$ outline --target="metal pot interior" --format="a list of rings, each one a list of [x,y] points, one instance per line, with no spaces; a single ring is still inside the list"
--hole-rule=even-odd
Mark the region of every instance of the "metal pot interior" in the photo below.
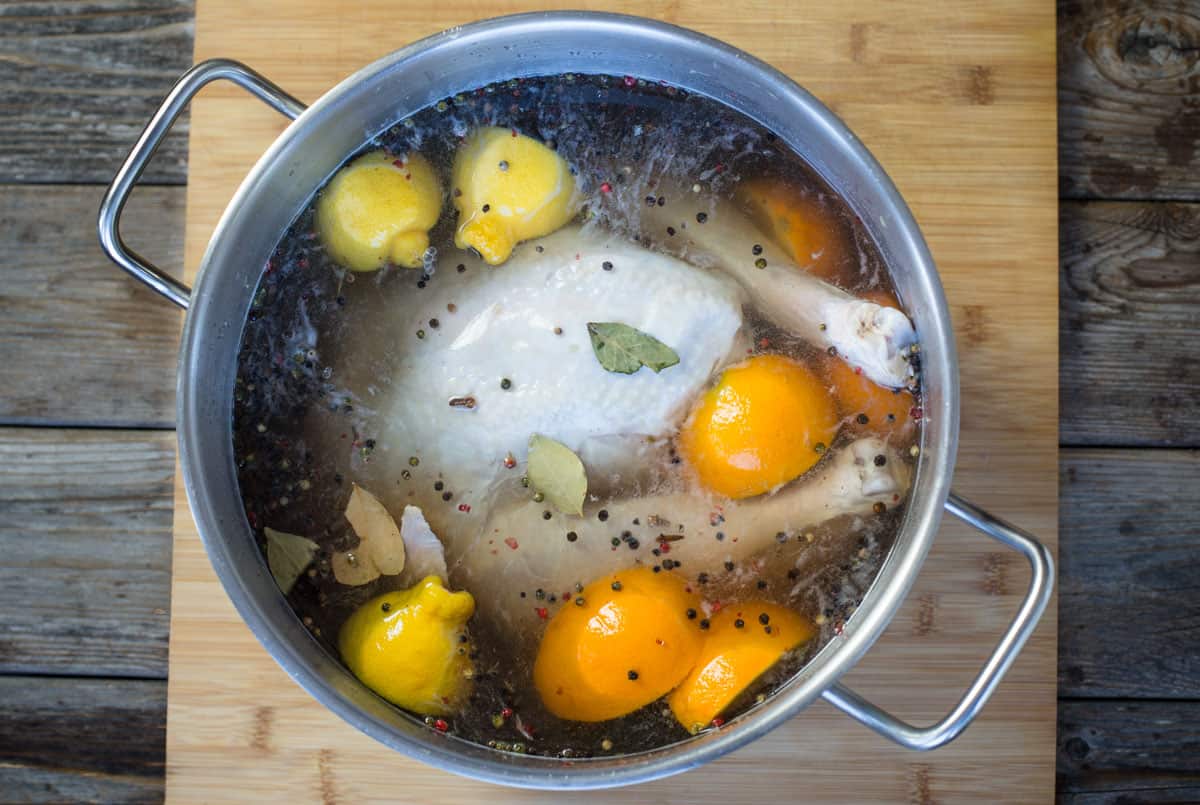
[[[923,237],[895,188],[859,141],[822,105],[779,72],[724,44],[676,27],[630,17],[582,12],[521,15],[482,22],[436,35],[387,56],[340,83],[297,119],[258,162],[224,213],[204,257],[185,328],[178,381],[180,455],[191,508],[215,570],[242,617],[279,664],[313,696],[365,733],[424,762],[475,778],[532,788],[598,788],[650,780],[694,767],[764,734],[806,706],[855,662],[884,629],[913,582],[936,531],[952,472],[958,422],[957,365],[943,293]],[[607,759],[565,760],[504,754],[437,733],[376,697],[313,641],[277,589],[262,560],[241,506],[230,433],[236,362],[243,325],[261,270],[282,232],[345,157],[399,117],[442,98],[497,80],[569,72],[636,76],[667,82],[724,102],[776,132],[846,198],[874,236],[914,320],[922,343],[925,422],[920,462],[906,519],[879,576],[840,638],[830,643],[772,699],[714,732],[649,752]]]

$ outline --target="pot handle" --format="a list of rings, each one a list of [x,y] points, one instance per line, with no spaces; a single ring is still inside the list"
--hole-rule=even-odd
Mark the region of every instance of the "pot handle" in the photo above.
[[[989,514],[952,492],[946,502],[946,510],[965,522],[1022,554],[1031,564],[1031,580],[1020,609],[978,675],[952,711],[937,723],[927,727],[916,727],[892,715],[841,684],[835,684],[822,694],[825,700],[861,723],[906,748],[923,751],[940,747],[957,737],[973,720],[987,701],[1035,628],[1049,601],[1053,588],[1054,563],[1049,550],[1034,537],[1004,521]]]
[[[164,297],[185,310],[189,305],[191,289],[139,255],[124,243],[119,228],[121,215],[131,190],[164,137],[183,110],[203,87],[215,80],[227,80],[241,87],[290,119],[298,117],[306,108],[304,104],[247,66],[228,59],[214,59],[197,64],[180,77],[148,123],[113,179],[100,206],[98,221],[98,232],[101,245],[106,254],[123,269]]]

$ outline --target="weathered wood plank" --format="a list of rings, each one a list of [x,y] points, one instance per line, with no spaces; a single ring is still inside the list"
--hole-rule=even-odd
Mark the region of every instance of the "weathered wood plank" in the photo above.
[[[0,405],[0,424],[54,424],[169,427],[173,425],[175,369],[181,313],[117,268],[101,253],[94,226],[102,189],[98,187],[45,187],[0,186],[0,243],[5,244],[0,300]],[[126,213],[125,239],[143,255],[167,268],[182,266],[184,188],[142,188],[135,192]]]
[[[1060,209],[1060,441],[1067,445],[1200,446],[1200,260],[1200,205],[1167,203],[1064,203]]]
[[[166,677],[174,459],[174,433],[141,431],[32,430],[0,428],[0,555],[5,556],[0,571],[0,672],[95,676]]]
[[[1200,722],[1200,702],[1075,701],[1065,700],[1059,703],[1058,758],[1059,791],[1067,792],[1129,791],[1135,789],[1200,790],[1200,732],[1195,728]],[[1132,796],[1128,801],[1140,801]]]
[[[1077,449],[1060,452],[1061,540],[1059,550],[1059,696],[1200,699],[1200,590],[1195,559],[1200,553],[1200,532],[1195,528],[1200,507],[1200,451],[1168,450],[1102,450]]]
[[[21,2],[0,4],[0,140],[0,182],[107,183],[173,81],[191,64],[193,0],[94,0],[90,2]],[[186,180],[187,118],[179,122],[146,172],[147,182],[181,184]]]
[[[1058,0],[1060,191],[1064,197],[1200,200],[1200,158],[1196,157],[1200,134],[1200,10],[1187,0],[1102,0],[1098,1]]]
[[[165,740],[166,683],[161,681],[52,679],[36,677],[0,677],[0,782],[0,797],[6,802],[161,802],[163,796]]]

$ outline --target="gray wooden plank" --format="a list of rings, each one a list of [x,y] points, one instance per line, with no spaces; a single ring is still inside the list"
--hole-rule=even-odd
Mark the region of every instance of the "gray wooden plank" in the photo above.
[[[1200,204],[1153,203],[1067,202],[1060,207],[1060,441],[1067,445],[1200,446]]]
[[[166,677],[175,435],[170,432],[0,428],[0,554],[6,558],[0,565],[0,672],[92,676]]]
[[[1200,732],[1195,728],[1200,722],[1200,702],[1122,701],[1082,701],[1062,700],[1059,705],[1058,756],[1058,784],[1060,792],[1128,792],[1136,790],[1171,789],[1183,791],[1200,789]]]
[[[1200,555],[1200,532],[1196,527],[1200,501],[1200,450],[1119,450],[1073,449],[1060,452],[1059,641],[1059,696],[1200,699],[1200,584],[1195,558]]]
[[[192,63],[193,0],[92,0],[88,2],[29,1],[0,4],[0,139],[0,182],[106,183],[175,79]],[[180,184],[186,181],[187,121],[185,117],[166,140],[146,173],[147,182]]]
[[[0,243],[5,244],[0,292],[0,356],[0,424],[50,424],[170,427],[174,421],[174,385],[180,321],[180,311],[119,270],[100,251],[95,229],[102,187],[0,185]],[[185,188],[142,188],[136,191],[126,211],[125,239],[143,255],[169,269],[182,267]]]
[[[161,802],[164,788],[166,685],[164,681],[51,679],[35,677],[0,677],[0,788],[0,797],[6,802]]]
[[[1189,0],[1058,0],[1058,70],[1060,194],[1072,198],[1200,200],[1200,159],[1197,155],[1200,125],[1200,12]]]

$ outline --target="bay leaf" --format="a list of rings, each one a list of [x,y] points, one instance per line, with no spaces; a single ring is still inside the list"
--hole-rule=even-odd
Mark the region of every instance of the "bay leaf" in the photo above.
[[[400,530],[394,519],[380,500],[357,484],[353,484],[351,493],[344,515],[360,539],[358,554],[367,555],[382,575],[396,575],[402,571],[406,560],[405,549]]]
[[[587,489],[587,476],[583,463],[576,454],[565,445],[551,438],[535,433],[530,440],[527,467],[527,474],[531,487],[544,495],[545,499],[561,512],[581,516]]]
[[[678,354],[668,346],[652,336],[626,324],[615,322],[589,322],[587,326],[594,352],[602,367],[610,372],[632,374],[645,365],[656,372],[679,363]]]
[[[287,596],[299,577],[311,563],[319,547],[315,542],[304,537],[268,528],[264,528],[267,545],[266,553],[268,566],[280,590]]]

